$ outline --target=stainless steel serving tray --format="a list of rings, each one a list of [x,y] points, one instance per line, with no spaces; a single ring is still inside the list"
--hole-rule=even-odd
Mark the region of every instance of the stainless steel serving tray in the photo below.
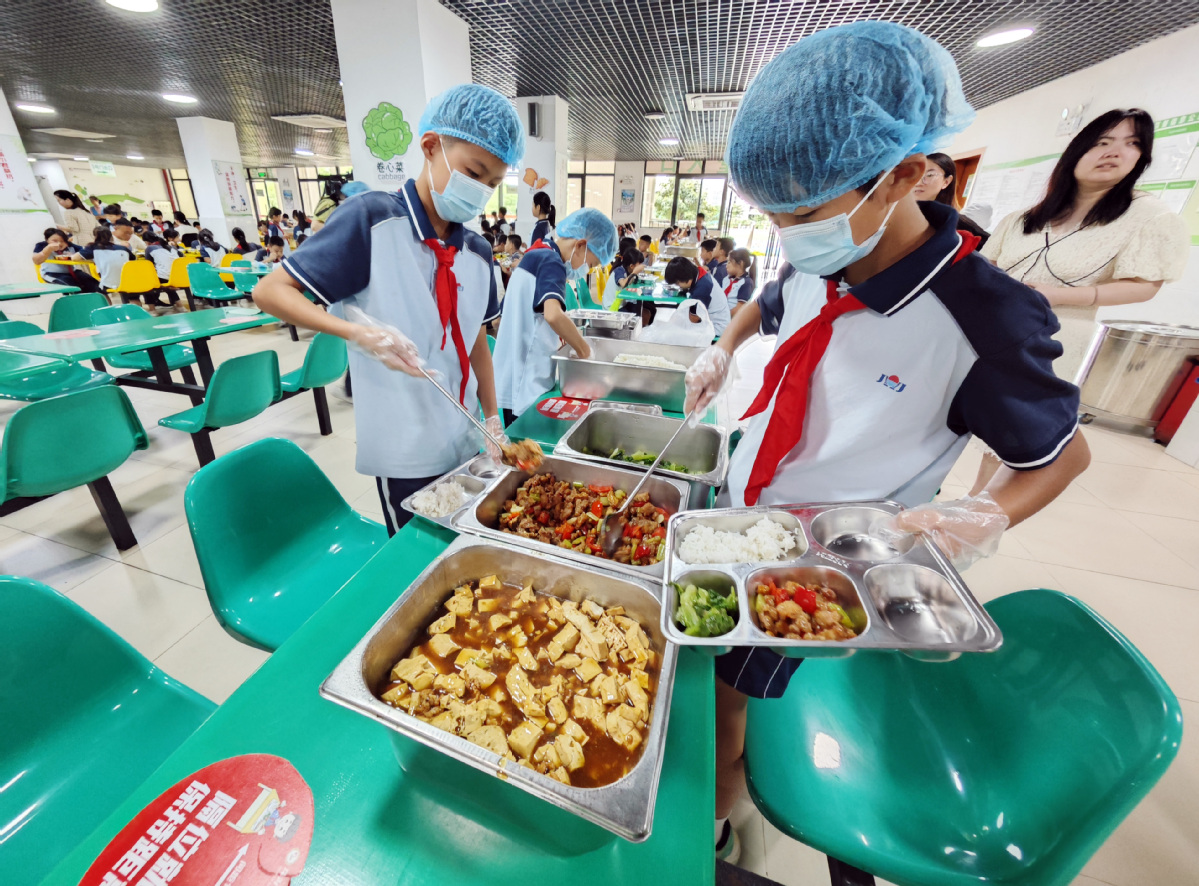
[[[320,686],[322,696],[440,752],[634,842],[641,842],[650,835],[665,743],[676,662],[676,647],[666,641],[659,627],[659,605],[655,582],[637,581],[574,565],[541,553],[523,552],[482,540],[459,537],[419,575]],[[629,775],[612,784],[596,788],[572,787],[505,759],[458,736],[434,727],[383,702],[375,695],[386,683],[391,667],[408,652],[441,603],[463,582],[495,573],[505,582],[517,584],[531,580],[536,591],[572,600],[590,599],[605,607],[622,605],[630,616],[639,621],[661,659],[657,689],[652,702],[649,730],[641,757]]]
[[[619,447],[630,453],[642,450],[658,454],[682,421],[673,418],[602,409],[588,410],[555,445],[554,454],[642,471],[649,467],[590,453],[595,451],[608,453]],[[667,455],[668,459],[683,463],[701,473],[688,473],[659,469],[654,473],[679,479],[687,483],[690,489],[689,506],[696,510],[704,505],[709,488],[723,485],[728,467],[728,432],[720,426],[700,424],[696,428],[685,428],[672,445]]]
[[[451,521],[454,515],[469,507],[479,499],[490,483],[500,476],[505,469],[496,467],[488,455],[478,455],[443,475],[436,480],[401,500],[401,507],[419,518],[448,529],[452,528]],[[466,490],[468,497],[461,507],[452,513],[441,517],[433,517],[422,513],[411,504],[417,495],[442,483],[451,480],[457,482]]]
[[[791,657],[845,657],[860,649],[899,650],[921,660],[948,661],[965,652],[991,652],[1001,647],[1002,633],[937,547],[922,537],[914,537],[896,548],[870,533],[873,523],[904,508],[889,500],[737,508],[675,514],[668,523],[666,575],[663,586],[662,631],[674,643],[711,647],[762,646]],[[817,580],[836,591],[840,603],[859,629],[858,637],[845,641],[798,641],[769,636],[758,627],[752,605],[756,583],[770,576],[778,582]],[[678,554],[681,541],[696,525],[742,533],[765,515],[795,534],[797,545],[788,559],[766,562],[688,565]],[[736,589],[738,597],[737,625],[729,634],[711,638],[688,637],[673,621],[678,597],[672,582],[688,582]]]
[[[688,347],[590,337],[585,338],[593,353],[588,360],[572,358],[573,351],[565,344],[552,358],[556,365],[559,386],[564,396],[588,400],[609,399],[660,405],[664,411],[683,413],[685,400],[685,371],[632,365],[613,362],[616,357],[623,354],[658,356],[687,367],[691,366],[703,351],[703,347]]]
[[[576,309],[568,312],[568,316],[581,331],[585,337],[591,336],[630,341],[641,327],[641,315],[605,310]]]
[[[492,482],[472,505],[456,512],[449,526],[454,530],[491,539],[503,545],[526,549],[541,555],[552,555],[599,570],[655,581],[664,576],[664,562],[646,566],[632,566],[518,536],[495,528],[505,500],[514,499],[519,486],[534,475],[553,473],[558,480],[598,485],[610,485],[617,489],[632,490],[644,473],[636,470],[617,468],[605,464],[547,456],[540,467],[530,472],[508,469]],[[641,490],[649,493],[651,502],[673,514],[684,510],[689,492],[687,485],[670,477],[658,477],[655,473]]]

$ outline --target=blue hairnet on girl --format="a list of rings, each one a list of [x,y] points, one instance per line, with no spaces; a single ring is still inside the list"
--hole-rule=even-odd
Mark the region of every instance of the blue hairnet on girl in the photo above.
[[[601,263],[610,262],[615,255],[619,243],[614,223],[597,209],[584,207],[569,214],[556,224],[556,239],[574,238],[587,240],[588,248]]]
[[[866,182],[908,156],[936,150],[972,122],[975,113],[965,98],[956,66],[946,49],[916,30],[888,22],[857,22],[818,32],[795,43],[762,68],[746,92],[731,128],[726,157],[731,181],[741,196],[764,210],[782,212],[822,204]]]
[[[525,150],[525,135],[520,119],[511,101],[493,89],[475,84],[465,84],[452,87],[431,99],[418,123],[418,137],[429,131],[465,140],[485,149],[509,165],[514,165],[523,157]]]

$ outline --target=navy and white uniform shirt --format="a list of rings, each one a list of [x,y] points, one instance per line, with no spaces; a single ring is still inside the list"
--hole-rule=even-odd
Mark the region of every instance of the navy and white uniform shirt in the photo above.
[[[729,304],[721,287],[716,284],[712,274],[701,273],[689,290],[683,293],[686,297],[695,299],[704,305],[713,324],[715,336],[721,335],[731,319]]]
[[[715,268],[711,269],[712,275],[716,278],[716,282],[723,288],[728,279],[727,264],[727,260],[722,262],[716,262]]]
[[[548,242],[552,235],[552,231],[548,219],[544,218],[537,220],[534,226],[529,241],[530,245],[536,243],[539,239]]]
[[[868,307],[842,316],[834,322],[829,347],[813,374],[802,439],[780,464],[772,483],[763,490],[758,504],[891,498],[911,507],[931,500],[972,434],[984,441],[1013,470],[1032,470],[1050,464],[1073,437],[1077,428],[1078,388],[1054,375],[1052,364],[1063,350],[1052,337],[1059,325],[1046,299],[973,253],[954,263],[962,241],[956,227],[958,213],[940,203],[924,202],[919,206],[936,231],[926,243],[892,266],[848,290]],[[778,280],[764,287],[757,300],[762,314],[761,332],[784,341],[817,315],[826,300],[826,279],[796,273],[788,264]],[[776,404],[773,400],[767,410],[753,419],[730,464],[728,482],[720,497],[725,505],[740,506],[752,467]]]
[[[705,262],[705,267],[709,274],[715,274],[719,264],[718,260],[714,257]]]
[[[752,300],[755,290],[755,281],[747,273],[738,278],[725,277],[724,289],[730,309],[737,304],[742,304]]]
[[[429,369],[440,372],[444,388],[457,394],[462,378],[458,355],[448,329],[441,326],[435,292],[436,258],[424,240],[437,238],[411,178],[399,192],[368,191],[343,204],[317,236],[282,261],[286,271],[324,303],[354,305],[374,319],[393,326],[413,341]],[[468,420],[426,380],[389,369],[351,348],[349,358],[353,378],[357,440],[357,471],[384,478],[420,478],[444,473],[479,450]],[[444,244],[457,250],[452,267],[459,286],[457,312],[467,350],[472,349],[482,325],[499,315],[489,244],[479,235],[452,224]],[[477,382],[470,371],[464,404],[471,413],[477,409]]]
[[[528,251],[510,276],[503,305],[502,318],[494,354],[494,367],[497,401],[500,406],[520,415],[542,395],[554,387],[554,369],[552,357],[559,347],[559,337],[543,316],[547,301],[556,300],[566,309],[565,292],[567,266],[556,243],[551,240],[546,247]]]

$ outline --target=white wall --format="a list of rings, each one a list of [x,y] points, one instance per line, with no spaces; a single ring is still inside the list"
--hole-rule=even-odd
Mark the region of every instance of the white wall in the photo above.
[[[1062,152],[1070,137],[1054,135],[1064,108],[1090,103],[1083,122],[1115,107],[1143,107],[1157,120],[1199,111],[1199,25],[1175,33],[986,108],[979,111],[976,121],[956,138],[948,152],[965,155],[983,149],[982,166]],[[1099,316],[1199,325],[1199,247],[1193,247],[1184,279],[1165,286],[1153,300],[1143,304],[1101,308]],[[1186,178],[1196,178],[1199,171],[1199,150],[1194,154]]]
[[[514,103],[527,134],[528,106],[534,103],[540,106],[540,138],[527,137],[525,154],[518,165],[517,184],[517,232],[528,243],[535,221],[532,212],[532,196],[538,190],[524,183],[523,177],[526,169],[531,168],[542,178],[547,178],[550,182],[541,189],[548,193],[555,207],[558,221],[566,215],[568,146],[567,139],[569,104],[559,96],[538,96],[534,97],[518,97]]]
[[[32,259],[32,248],[41,238],[42,231],[56,223],[54,218],[43,203],[40,192],[27,196],[32,201],[27,208],[0,209],[0,282],[35,282],[37,278]],[[29,169],[30,164],[2,89],[0,89],[0,134],[4,143],[4,155],[22,190],[28,188],[31,192],[36,186],[35,174]],[[26,205],[24,197],[21,206]]]
[[[157,208],[169,216],[172,209],[161,169],[156,168],[125,166],[114,166],[116,177],[93,175],[89,163],[72,161],[41,161],[47,163],[58,163],[67,182],[66,187],[80,195],[84,205],[90,207],[87,196],[98,195],[105,204],[114,202],[119,203],[128,216],[148,217],[151,210]],[[35,165],[35,174],[38,170],[40,163]]]

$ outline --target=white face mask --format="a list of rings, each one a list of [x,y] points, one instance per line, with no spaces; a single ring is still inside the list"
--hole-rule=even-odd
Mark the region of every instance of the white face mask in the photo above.
[[[583,255],[583,261],[581,266],[575,268],[574,261],[574,249],[572,249],[571,257],[569,262],[570,270],[568,274],[568,279],[574,281],[583,279],[587,276],[589,269],[586,259],[587,248],[584,244]],[[581,244],[576,244],[576,247]]]
[[[819,276],[830,275],[856,262],[871,252],[882,237],[889,219],[897,204],[892,204],[877,231],[861,244],[855,243],[849,219],[869,198],[893,169],[883,174],[852,210],[817,222],[803,223],[779,229],[780,246],[788,262],[799,272]]]
[[[493,194],[494,189],[478,181],[451,167],[442,142],[440,146],[443,159],[450,174],[444,190],[440,193],[435,190],[430,169],[429,174],[430,191],[437,214],[444,220],[461,224],[468,222],[482,214],[483,210]]]

